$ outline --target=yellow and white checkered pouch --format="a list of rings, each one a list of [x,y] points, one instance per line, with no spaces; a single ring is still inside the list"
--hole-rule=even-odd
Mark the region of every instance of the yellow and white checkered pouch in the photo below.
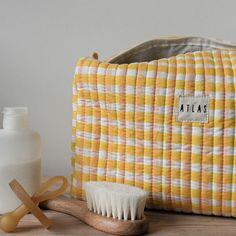
[[[174,38],[152,40],[130,49],[104,62],[91,58],[83,58],[78,61],[73,82],[73,134],[72,149],[74,154],[72,160],[73,170],[71,188],[72,196],[84,200],[83,182],[90,181],[108,181],[128,184],[142,188],[149,193],[147,206],[151,208],[189,212],[201,214],[210,214],[236,217],[236,140],[235,136],[236,124],[236,45],[226,42],[194,37]]]

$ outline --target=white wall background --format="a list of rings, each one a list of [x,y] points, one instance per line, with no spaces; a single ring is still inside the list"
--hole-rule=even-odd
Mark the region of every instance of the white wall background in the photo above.
[[[31,127],[41,133],[43,144],[43,175],[49,175],[62,174],[67,175],[71,172],[70,167],[71,108],[71,90],[72,78],[76,61],[79,57],[90,55],[93,50],[100,52],[100,58],[104,59],[117,52],[140,42],[162,36],[185,35],[193,35],[206,36],[236,41],[236,4],[235,0],[218,1],[214,0],[180,0],[176,1],[164,0],[149,0],[143,1],[133,0],[122,0],[118,1],[106,0],[92,1],[74,0],[0,0],[0,110],[5,106],[29,106]]]

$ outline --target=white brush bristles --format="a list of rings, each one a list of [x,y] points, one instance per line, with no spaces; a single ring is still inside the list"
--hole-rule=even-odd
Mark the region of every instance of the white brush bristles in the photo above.
[[[147,196],[146,192],[139,188],[123,184],[114,183],[106,182],[84,182],[84,187],[86,195],[88,209],[94,212],[103,216],[112,217],[115,219],[124,220],[137,220],[143,217]]]

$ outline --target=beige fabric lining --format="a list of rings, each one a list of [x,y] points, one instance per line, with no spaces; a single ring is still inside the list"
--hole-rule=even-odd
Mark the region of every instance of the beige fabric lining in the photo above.
[[[149,41],[145,42],[120,53],[105,61],[111,63],[123,64],[137,62],[142,62],[156,60],[163,58],[168,58],[172,56],[175,56],[179,54],[183,54],[189,52],[210,50],[219,49],[236,49],[236,44],[226,41],[222,41],[214,39],[197,37],[177,37],[173,38],[162,38]]]

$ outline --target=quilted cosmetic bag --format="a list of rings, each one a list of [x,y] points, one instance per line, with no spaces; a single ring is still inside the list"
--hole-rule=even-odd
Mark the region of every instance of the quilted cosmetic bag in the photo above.
[[[236,122],[236,45],[227,42],[195,37],[173,38],[159,39],[146,42],[117,55],[104,62],[94,58],[83,58],[78,61],[73,82],[73,128],[72,147],[73,153],[72,164],[73,168],[71,192],[74,197],[84,200],[83,181],[108,181],[132,185],[142,188],[149,193],[147,207],[152,208],[179,211],[190,213],[222,215],[236,217],[236,140],[235,136]]]

